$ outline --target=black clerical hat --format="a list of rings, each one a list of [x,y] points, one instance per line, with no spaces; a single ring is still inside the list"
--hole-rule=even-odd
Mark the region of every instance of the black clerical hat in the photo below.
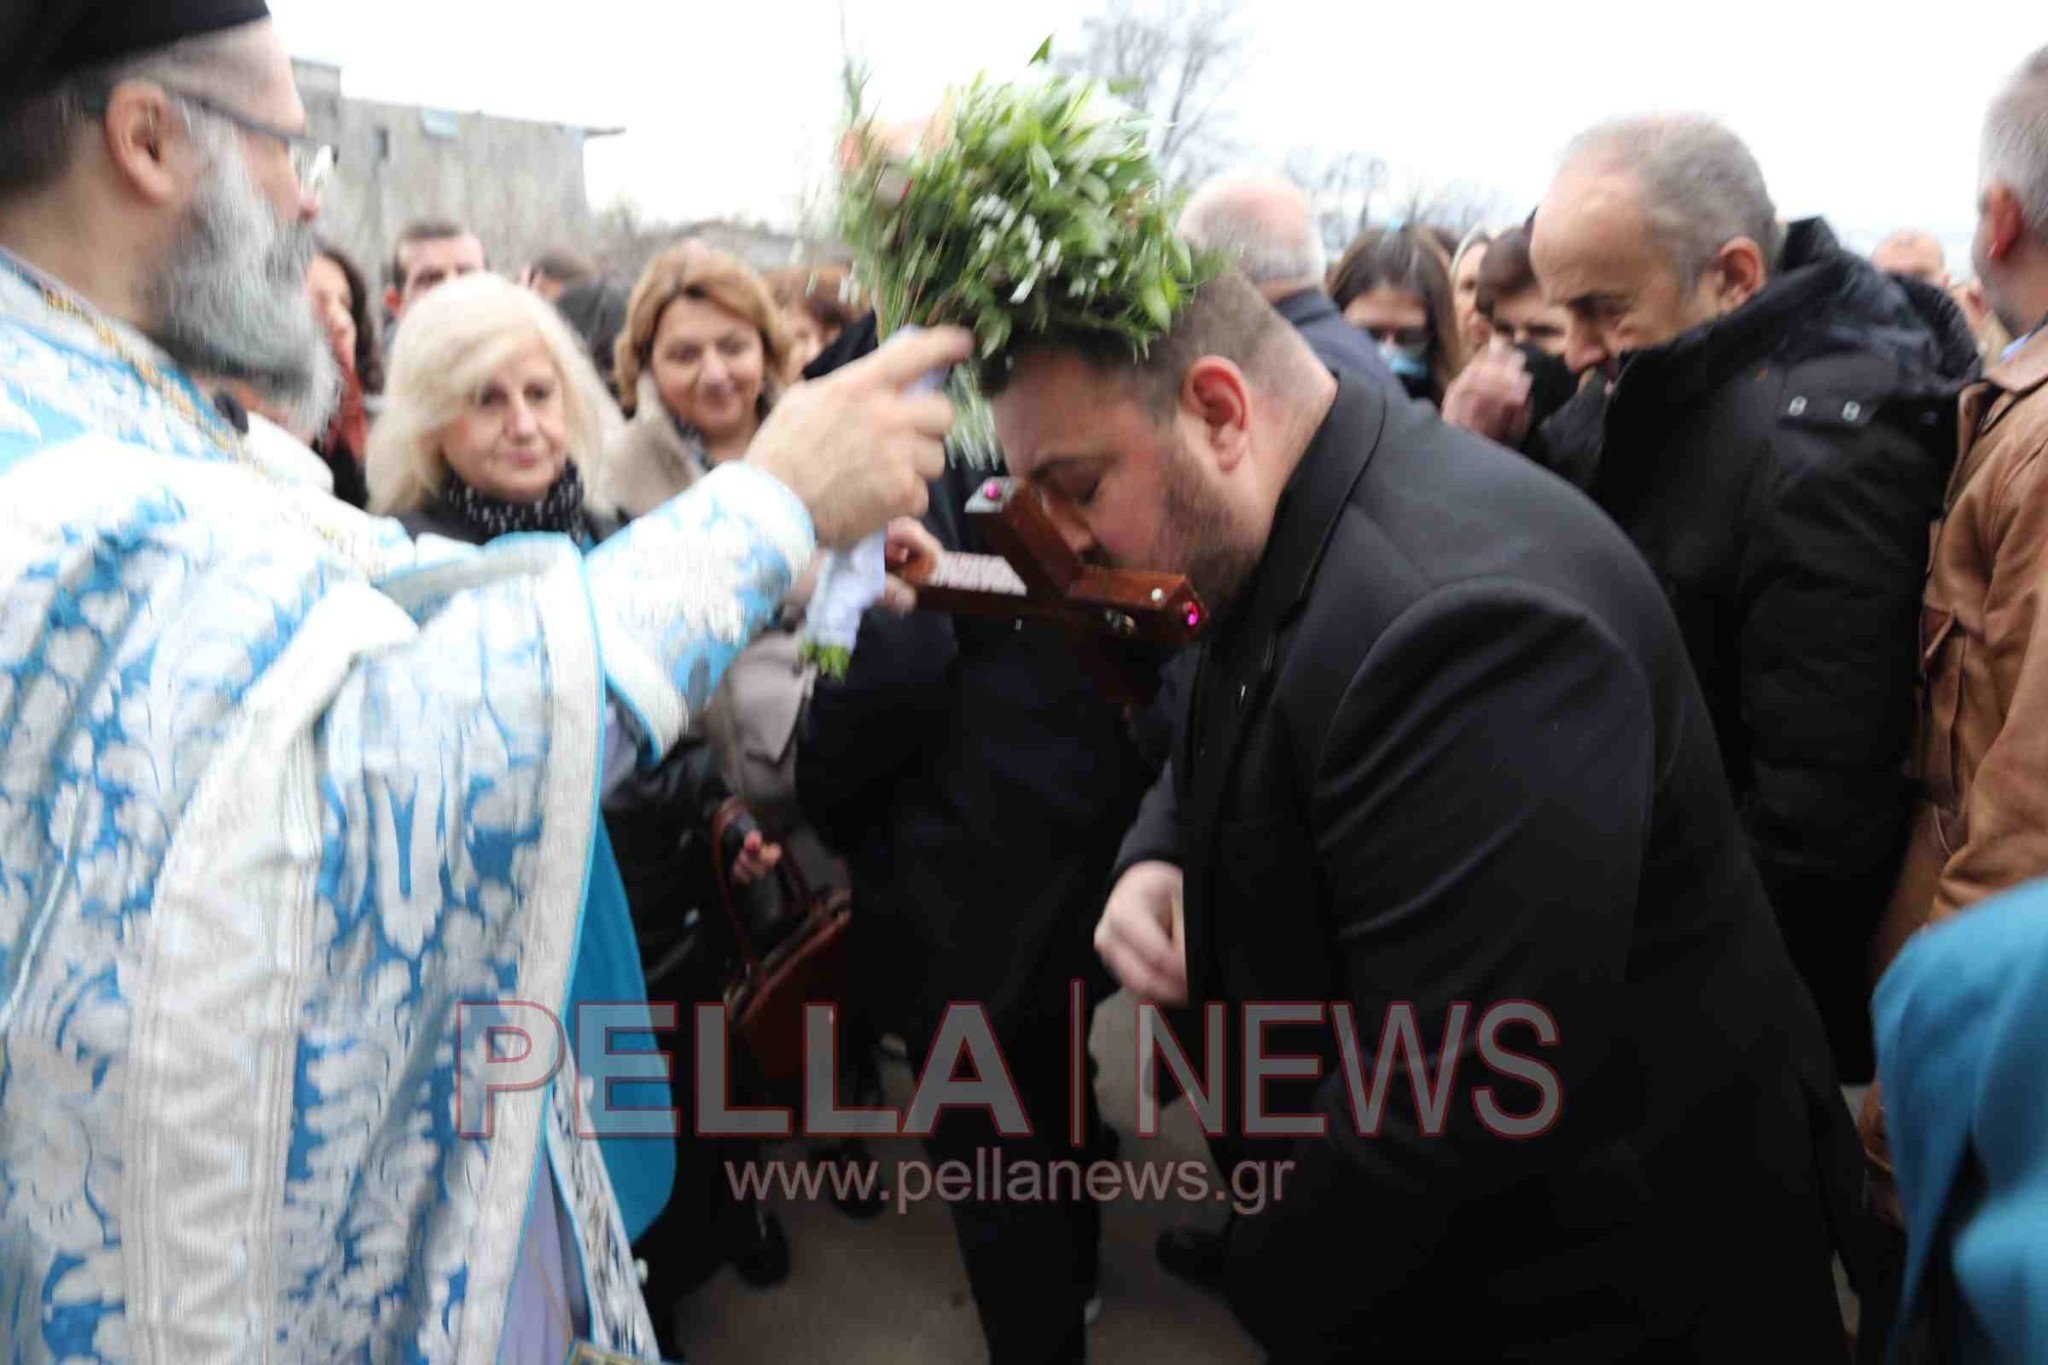
[[[39,92],[80,71],[176,43],[181,40],[268,18],[266,0],[0,0],[0,109]]]

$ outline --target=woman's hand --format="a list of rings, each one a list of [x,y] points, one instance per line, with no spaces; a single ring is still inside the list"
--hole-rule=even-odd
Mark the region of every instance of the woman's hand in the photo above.
[[[1527,436],[1533,417],[1532,384],[1523,355],[1497,337],[1495,344],[1474,357],[1452,383],[1442,402],[1443,419],[1513,449]]]
[[[887,527],[885,562],[890,576],[885,585],[882,604],[900,616],[914,609],[916,602],[915,585],[927,579],[944,551],[937,539],[916,519],[899,517]]]
[[[735,857],[731,870],[732,881],[741,886],[750,885],[768,875],[778,864],[784,852],[780,845],[766,841],[759,829],[748,832],[740,851]]]

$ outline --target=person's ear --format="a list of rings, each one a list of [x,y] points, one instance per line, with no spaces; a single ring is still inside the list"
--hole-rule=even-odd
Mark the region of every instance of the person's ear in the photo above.
[[[1986,230],[1984,241],[1986,254],[1991,261],[2004,262],[2025,234],[2024,212],[2018,197],[2010,186],[2002,182],[1995,182],[1984,188],[1981,212]]]
[[[121,181],[129,191],[149,204],[161,204],[176,200],[189,177],[195,150],[183,116],[162,88],[148,82],[132,81],[119,84],[111,94],[100,126],[106,152]]]
[[[1720,312],[1729,312],[1741,306],[1762,289],[1768,278],[1764,250],[1754,241],[1746,237],[1737,237],[1724,244],[1716,254],[1713,264],[1713,273],[1717,281],[1716,294]]]
[[[1220,471],[1228,474],[1250,451],[1251,392],[1248,380],[1236,363],[1219,356],[1203,356],[1190,365],[1184,375],[1179,402],[1183,415],[1198,423],[1211,456]]]

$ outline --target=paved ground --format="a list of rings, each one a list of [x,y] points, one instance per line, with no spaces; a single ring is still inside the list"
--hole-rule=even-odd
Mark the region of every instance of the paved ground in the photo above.
[[[779,1365],[972,1365],[985,1359],[976,1313],[943,1206],[936,1199],[863,1223],[845,1218],[829,1202],[781,1204],[793,1249],[793,1272],[788,1283],[772,1291],[752,1291],[727,1268],[680,1308],[683,1338],[692,1365],[769,1362]],[[1220,1223],[1222,1209],[1126,1201],[1104,1207],[1103,1315],[1089,1337],[1094,1365],[1251,1365],[1260,1355],[1221,1304],[1165,1274],[1152,1257],[1153,1238],[1170,1221]],[[1157,1139],[1136,1139],[1132,1068],[1134,1013],[1127,997],[1118,994],[1097,1015],[1092,1049],[1104,1064],[1098,1090],[1105,1115],[1122,1136],[1121,1159],[1171,1162],[1208,1157],[1185,1104],[1166,1110]],[[873,1144],[883,1162],[921,1157],[920,1143],[898,1140]],[[891,1063],[885,1078],[893,1105],[906,1104],[911,1081],[901,1064]],[[1842,1286],[1845,1319],[1854,1324],[1855,1303]]]
[[[849,1220],[827,1202],[781,1204],[793,1251],[793,1274],[779,1289],[752,1291],[726,1269],[682,1306],[683,1337],[692,1365],[774,1361],[776,1365],[895,1365],[979,1362],[985,1358],[976,1314],[943,1206],[935,1198],[899,1216],[892,1211],[866,1223]],[[1089,1337],[1092,1362],[1171,1362],[1175,1365],[1248,1365],[1260,1357],[1222,1305],[1165,1274],[1151,1256],[1154,1237],[1170,1220],[1220,1222],[1221,1209],[1125,1201],[1104,1209],[1103,1283],[1104,1313]],[[1121,994],[1098,1012],[1093,1045],[1105,1065],[1098,1091],[1106,1116],[1122,1135],[1122,1160],[1165,1162],[1207,1158],[1185,1104],[1166,1111],[1158,1138],[1144,1142],[1134,1138],[1132,1008]],[[921,1145],[909,1139],[874,1143],[882,1162],[922,1156]],[[892,1103],[905,1104],[911,1081],[899,1063],[886,1078]]]

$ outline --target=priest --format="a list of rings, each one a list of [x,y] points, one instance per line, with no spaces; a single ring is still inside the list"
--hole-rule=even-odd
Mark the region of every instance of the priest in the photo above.
[[[255,450],[217,413],[201,379],[239,383],[313,416],[330,396],[324,343],[302,295],[324,155],[309,143],[287,56],[259,0],[25,0],[0,13],[0,1173],[0,1335],[10,1358],[561,1360],[580,1344],[631,1357],[652,1352],[628,1241],[666,1195],[664,1176],[589,1140],[590,1096],[573,1071],[494,1099],[486,1124],[455,1112],[488,1060],[457,1024],[475,1005],[509,1001],[556,1014],[639,974],[596,808],[605,784],[665,752],[812,555],[921,512],[952,417],[944,398],[904,394],[910,379],[965,355],[964,333],[934,330],[786,398],[747,454],[583,560],[565,539],[514,536],[484,551],[415,550],[399,526],[355,513],[320,490],[311,456]]]

